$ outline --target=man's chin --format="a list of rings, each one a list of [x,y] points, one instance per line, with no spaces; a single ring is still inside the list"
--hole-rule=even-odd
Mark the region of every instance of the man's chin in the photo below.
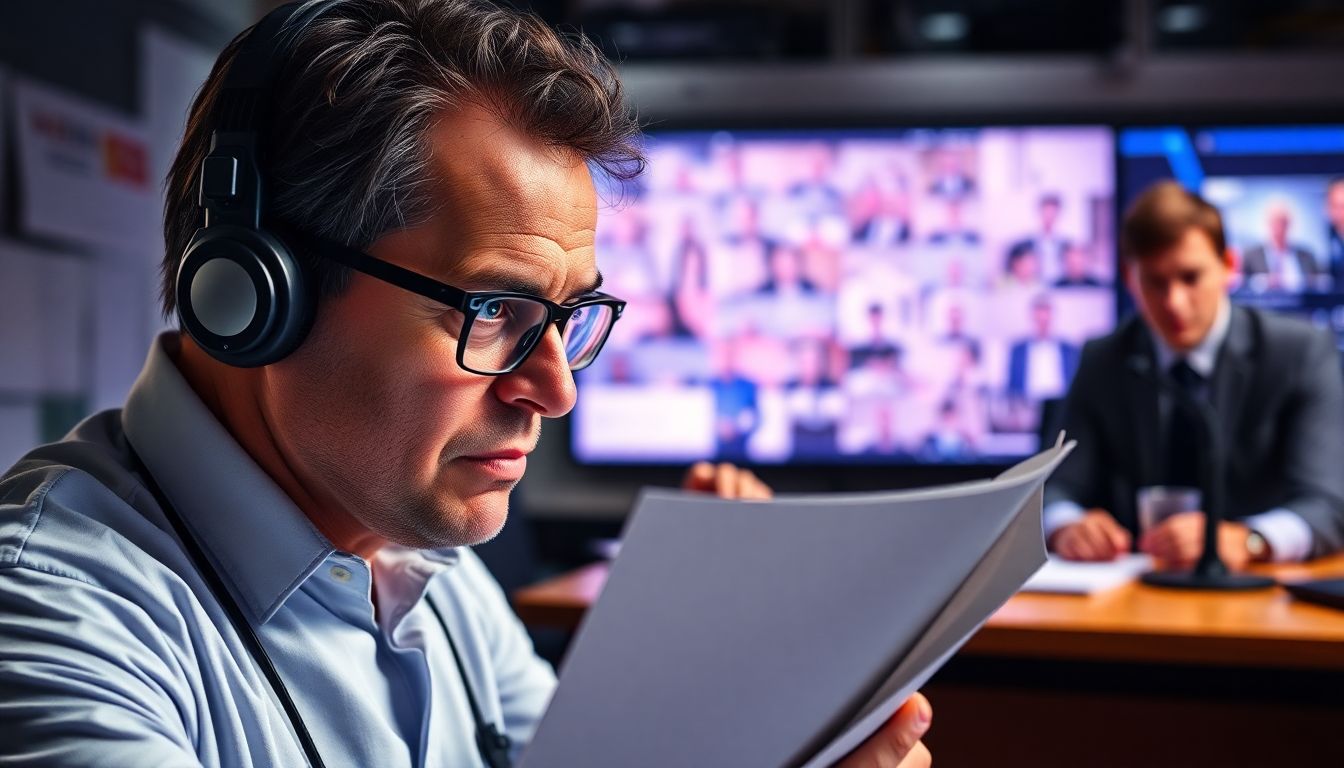
[[[1183,354],[1187,353],[1194,349],[1201,341],[1202,337],[1196,334],[1190,333],[1185,333],[1176,338],[1175,343],[1170,345],[1174,351]]]
[[[1183,328],[1179,330],[1163,329],[1161,335],[1163,342],[1173,351],[1179,354],[1184,354],[1196,346],[1201,340],[1200,335],[1190,328]]]
[[[514,484],[510,483],[504,488],[490,488],[472,493],[463,493],[457,488],[446,489],[447,493],[441,500],[440,507],[449,517],[442,522],[454,540],[453,546],[471,546],[488,541],[496,536],[503,527],[508,517],[510,493]]]
[[[496,537],[507,522],[508,512],[507,495],[502,501],[483,505],[469,502],[465,508],[462,523],[462,534],[465,546],[473,546],[484,543]]]

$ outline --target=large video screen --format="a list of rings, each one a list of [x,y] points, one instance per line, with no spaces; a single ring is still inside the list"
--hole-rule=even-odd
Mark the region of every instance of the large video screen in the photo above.
[[[1114,141],[1111,129],[1089,125],[940,130],[656,133],[648,138],[649,170],[636,187],[611,194],[598,219],[598,259],[609,291],[630,302],[600,358],[578,378],[582,395],[571,424],[573,455],[584,463],[680,463],[704,458],[752,463],[1002,463],[1035,450],[1040,402],[1064,394],[1084,340],[1113,328],[1115,313]]]
[[[1173,177],[1220,208],[1230,249],[1236,251],[1242,268],[1232,297],[1237,302],[1300,315],[1344,340],[1344,174],[1344,125],[1296,126],[1160,127],[1125,129],[1120,137],[1122,200],[1126,204],[1154,181]]]

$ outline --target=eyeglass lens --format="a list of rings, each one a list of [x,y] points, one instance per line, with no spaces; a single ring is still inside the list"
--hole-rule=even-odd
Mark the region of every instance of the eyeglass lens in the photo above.
[[[484,373],[502,372],[512,369],[530,352],[544,332],[548,309],[540,302],[520,297],[501,297],[487,300],[480,308],[464,341],[463,362],[467,368]],[[593,305],[576,309],[564,327],[563,339],[567,362],[572,370],[579,370],[592,362],[614,321],[614,310],[609,306]]]

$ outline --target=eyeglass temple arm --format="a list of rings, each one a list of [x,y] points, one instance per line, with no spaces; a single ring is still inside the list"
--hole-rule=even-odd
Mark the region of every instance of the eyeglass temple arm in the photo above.
[[[306,239],[313,245],[316,254],[375,278],[457,309],[464,309],[467,296],[465,292],[339,243],[310,236]]]

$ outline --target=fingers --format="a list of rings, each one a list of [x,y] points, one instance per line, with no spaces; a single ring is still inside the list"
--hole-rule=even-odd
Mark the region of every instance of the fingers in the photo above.
[[[736,498],[736,490],[738,483],[738,477],[739,469],[732,464],[722,463],[715,468],[714,493],[720,497],[729,499]]]
[[[1219,553],[1225,565],[1233,571],[1239,571],[1245,569],[1251,561],[1251,556],[1247,544],[1250,530],[1246,525],[1241,523],[1223,521],[1219,528],[1218,545]]]
[[[1094,548],[1098,554],[1098,559],[1112,560],[1128,552],[1132,543],[1130,534],[1107,513],[1093,513],[1087,518]]]
[[[773,498],[773,490],[753,473],[746,470],[739,470],[738,499],[762,500]]]
[[[1105,520],[1104,531],[1108,539],[1113,552],[1112,557],[1118,557],[1130,551],[1133,543],[1132,537],[1128,530],[1119,525],[1114,519],[1107,515]]]
[[[928,731],[932,717],[932,710],[927,699],[922,694],[916,693],[907,701],[885,725],[838,764],[836,768],[926,768],[931,765],[931,755],[920,739]]]
[[[1092,556],[1087,559],[1104,560],[1112,558],[1114,554],[1110,541],[1102,525],[1096,520],[1091,517],[1081,522],[1079,526],[1079,534],[1085,539],[1086,549]]]
[[[1098,556],[1087,535],[1085,522],[1081,521],[1065,527],[1060,533],[1059,553],[1065,558],[1073,560],[1089,561],[1098,559]]]
[[[1198,557],[1202,549],[1204,526],[1204,519],[1202,513],[1183,513],[1167,519],[1154,530],[1153,555],[1168,564],[1182,567],[1193,564]]]
[[[725,499],[759,500],[772,498],[774,491],[751,471],[728,463],[712,464],[705,462],[698,462],[690,468],[683,483],[683,488],[688,490],[713,493]]]
[[[1202,512],[1189,512],[1176,515],[1166,519],[1146,533],[1141,543],[1141,549],[1166,565],[1175,568],[1183,568],[1192,565],[1198,558],[1202,550],[1203,542],[1204,517]]]
[[[897,768],[929,768],[932,764],[932,754],[923,742],[918,742],[915,746],[898,765]]]
[[[709,462],[701,461],[692,465],[687,472],[683,481],[682,487],[686,490],[707,492],[713,489],[715,466]]]
[[[1087,561],[1112,560],[1129,551],[1131,544],[1131,535],[1104,511],[1094,511],[1086,514],[1081,520],[1061,528],[1052,539],[1057,553],[1068,559]]]
[[[1053,533],[1048,541],[1049,548],[1060,556],[1070,560],[1084,560],[1074,528],[1075,524],[1070,524],[1061,527]]]

